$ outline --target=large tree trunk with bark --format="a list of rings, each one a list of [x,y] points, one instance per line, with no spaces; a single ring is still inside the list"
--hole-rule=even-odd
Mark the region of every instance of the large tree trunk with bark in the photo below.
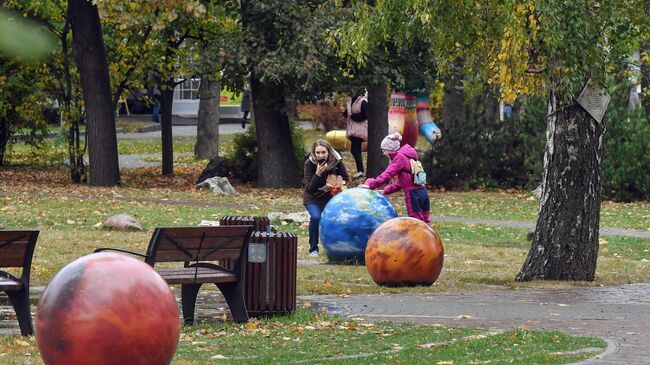
[[[194,155],[199,158],[210,159],[218,155],[219,123],[220,85],[219,81],[211,80],[210,76],[204,75],[201,80],[199,91],[199,103],[197,129],[197,138],[194,150]]]
[[[388,161],[382,152],[380,146],[383,139],[388,133],[388,88],[386,84],[381,83],[374,85],[370,85],[368,91],[368,143],[367,176],[372,177],[378,176],[387,167]]]
[[[544,159],[544,168],[539,213],[532,244],[526,260],[516,278],[517,281],[541,280],[581,280],[592,281],[595,275],[599,241],[599,225],[602,178],[602,159],[604,124],[595,120],[578,104],[562,105],[555,97],[551,95],[547,131],[547,141]]]
[[[98,9],[92,2],[85,0],[68,0],[68,15],[72,25],[73,41],[73,52],[81,79],[87,122],[87,131],[90,171],[90,184],[97,186],[114,186],[120,183],[119,165],[114,111],[112,105],[108,69]]]
[[[258,148],[257,165],[258,179],[257,183],[259,187],[278,188],[297,187],[301,185],[300,173],[292,143],[288,117],[286,111],[284,90],[282,84],[268,83],[263,83],[252,73],[251,78],[251,91],[255,114],[256,132]]]
[[[173,93],[176,85],[175,80],[172,78],[164,82],[165,84],[161,91],[161,132],[162,154],[162,174],[170,176],[174,175],[173,164],[173,144],[172,121],[172,115]]]

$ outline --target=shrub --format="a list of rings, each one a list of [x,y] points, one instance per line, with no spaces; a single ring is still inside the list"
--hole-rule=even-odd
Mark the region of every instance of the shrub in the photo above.
[[[606,129],[604,137],[603,176],[603,194],[605,198],[627,201],[637,199],[650,199],[650,125],[642,108],[631,110],[627,108],[630,87],[629,83],[624,83],[615,88],[606,118]]]
[[[298,113],[301,119],[306,119],[311,121],[315,129],[321,129],[327,132],[331,130],[345,128],[346,124],[346,120],[342,114],[340,106],[336,102],[324,101],[319,101],[318,103],[310,104],[303,104],[298,107]]]
[[[489,96],[480,95],[469,99],[466,104],[466,117],[464,122],[449,126],[442,126],[443,137],[424,158],[430,184],[450,188],[503,187],[531,188],[538,183],[541,175],[545,138],[544,134],[546,127],[546,102],[540,98],[523,98],[514,105],[512,116],[500,121],[498,117],[498,102]]]

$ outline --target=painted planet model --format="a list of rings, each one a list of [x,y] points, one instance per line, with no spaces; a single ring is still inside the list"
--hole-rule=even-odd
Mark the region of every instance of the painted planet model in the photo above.
[[[36,341],[44,364],[169,364],[174,356],[180,333],[180,317],[175,297],[168,285],[149,265],[132,257],[115,253],[95,253],[77,259],[60,270],[47,286],[38,303],[36,313]]]

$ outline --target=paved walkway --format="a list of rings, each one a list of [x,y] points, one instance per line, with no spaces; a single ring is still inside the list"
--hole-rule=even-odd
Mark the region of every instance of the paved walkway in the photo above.
[[[608,346],[604,353],[584,362],[584,364],[612,365],[617,364],[639,365],[650,364],[650,284],[632,284],[614,287],[550,289],[496,290],[456,293],[427,293],[384,295],[353,295],[347,296],[325,295],[308,295],[298,297],[298,304],[309,300],[316,308],[327,307],[330,313],[339,313],[346,316],[371,320],[405,321],[421,324],[437,323],[453,327],[474,327],[496,330],[519,328],[546,330],[557,330],[577,335],[599,336],[607,341]],[[222,296],[217,292],[200,291],[196,314],[197,323],[212,321],[229,317],[229,312]],[[0,301],[0,335],[20,333],[12,311],[5,301]],[[31,292],[33,309],[44,287],[33,287]],[[180,293],[176,289],[176,296],[180,299]]]
[[[131,169],[145,167],[161,167],[160,154],[126,154],[124,155],[119,155],[119,164],[120,168],[127,168]],[[160,130],[147,132],[119,133],[117,135],[118,140],[131,140],[154,139],[160,140],[161,136]],[[196,137],[197,133],[197,129],[196,125],[178,125],[174,124],[172,128],[172,133],[173,137]],[[223,135],[236,134],[241,133],[250,127],[250,123],[246,125],[245,129],[242,128],[240,123],[225,123],[219,125],[219,134]],[[312,128],[311,122],[300,122],[300,127],[304,129],[308,129]],[[174,153],[174,157],[185,156],[190,156],[194,154],[190,153]],[[178,118],[184,120],[189,118]],[[151,161],[151,159],[156,159],[156,161]]]
[[[156,130],[149,132],[119,133],[117,135],[117,139],[129,140],[138,139],[161,139],[161,134],[160,130]],[[172,133],[173,137],[195,137],[197,134],[197,129],[196,125],[175,125],[172,126]],[[250,127],[250,123],[246,124],[246,129],[242,128],[240,123],[225,123],[219,125],[219,134],[237,134],[246,130]],[[312,129],[313,127],[311,122],[299,121],[299,126],[304,129]]]
[[[557,330],[575,334],[601,337],[609,341],[608,349],[596,358],[585,362],[589,364],[650,364],[650,284],[634,284],[615,287],[558,289],[536,289],[468,292],[461,293],[409,294],[392,295],[310,296],[302,296],[299,301],[308,300],[348,316],[379,320],[406,321],[418,323],[436,323],[453,326],[486,328],[492,330],[514,328]]]
[[[431,222],[457,222],[469,224],[479,224],[513,228],[524,228],[532,230],[535,228],[535,222],[510,221],[506,220],[499,220],[451,216],[438,216],[434,215],[430,216]],[[650,230],[642,230],[606,227],[601,227],[599,232],[601,236],[626,236],[631,237],[646,238],[650,239]]]

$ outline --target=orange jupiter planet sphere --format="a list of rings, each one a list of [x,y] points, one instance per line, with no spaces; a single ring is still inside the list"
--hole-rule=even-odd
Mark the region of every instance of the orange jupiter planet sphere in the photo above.
[[[405,217],[397,217],[389,220],[380,225],[369,238],[365,253],[365,260],[367,269],[370,275],[377,284],[388,286],[399,286],[432,285],[437,279],[443,267],[444,251],[440,237],[429,225],[417,219]]]

